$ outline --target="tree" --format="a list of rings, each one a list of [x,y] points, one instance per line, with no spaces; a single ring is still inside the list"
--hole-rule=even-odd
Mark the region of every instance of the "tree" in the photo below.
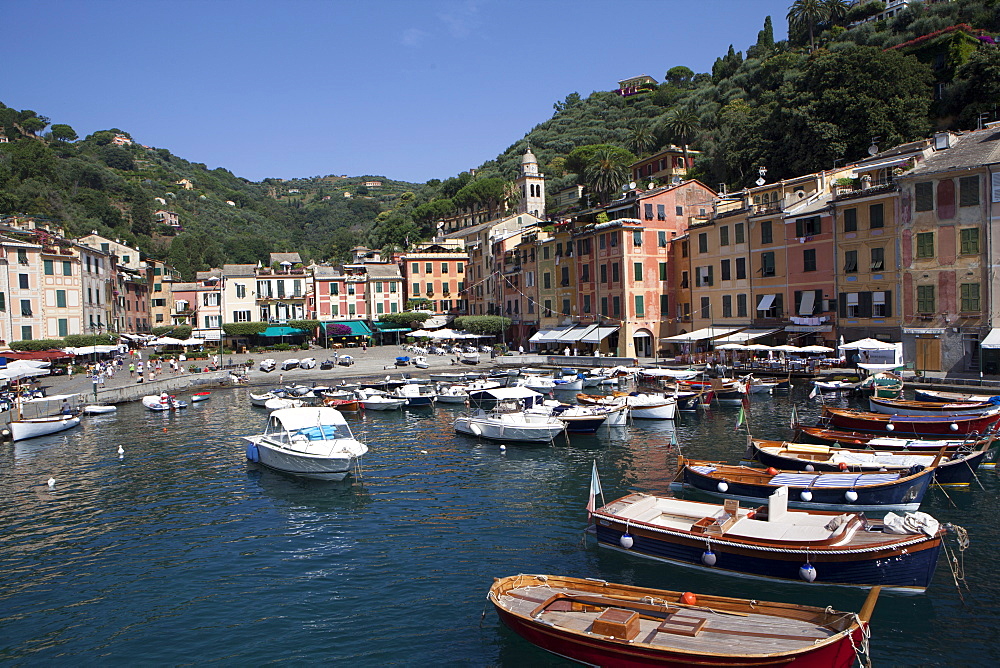
[[[815,49],[814,34],[814,26],[828,18],[828,9],[824,0],[795,0],[791,6],[787,15],[790,29],[807,26],[810,40],[810,50]]]
[[[51,126],[52,139],[63,141],[74,141],[78,139],[78,136],[71,126],[64,124],[55,124]]]
[[[625,150],[614,147],[605,147],[596,151],[584,171],[584,177],[590,190],[599,196],[602,202],[607,202],[611,193],[615,191],[624,183],[628,182],[630,175],[630,165],[636,158]]]
[[[651,129],[649,124],[644,122],[634,122],[629,126],[628,135],[626,142],[630,150],[637,155],[646,155],[656,144],[655,136]]]
[[[825,17],[826,22],[832,25],[837,23],[846,17],[851,6],[846,0],[823,0],[823,4],[826,16]]]
[[[396,325],[400,327],[410,327],[421,324],[431,317],[430,313],[406,311],[406,312],[383,314],[379,316],[379,321]]]
[[[239,323],[223,323],[222,328],[226,336],[237,337],[247,337],[257,335],[262,333],[269,327],[268,323],[262,322],[241,322]]]
[[[512,320],[508,318],[500,316],[462,316],[455,319],[453,323],[454,327],[476,334],[485,335],[497,335],[501,334],[511,326]]]
[[[671,67],[666,73],[665,78],[666,82],[677,87],[687,87],[691,82],[695,73],[689,68],[682,65]]]
[[[101,156],[107,166],[125,171],[133,171],[135,168],[135,164],[130,152],[119,146],[109,144],[102,147],[101,152]]]
[[[287,324],[293,328],[309,332],[315,331],[321,324],[319,320],[313,320],[305,319],[303,320],[289,320]]]
[[[683,107],[676,107],[664,115],[660,121],[662,130],[670,137],[682,145],[685,166],[688,167],[689,145],[699,126],[699,121],[696,113],[691,108]]]

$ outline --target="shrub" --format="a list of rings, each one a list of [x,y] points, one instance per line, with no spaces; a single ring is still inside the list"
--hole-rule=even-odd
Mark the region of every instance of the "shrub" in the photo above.
[[[64,339],[40,339],[34,340],[15,341],[10,344],[11,349],[18,351],[40,351],[61,349],[67,347]]]

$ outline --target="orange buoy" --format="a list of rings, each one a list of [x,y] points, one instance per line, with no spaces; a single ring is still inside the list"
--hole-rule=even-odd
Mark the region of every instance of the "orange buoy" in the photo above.
[[[839,469],[842,471],[846,471],[848,468],[848,464],[845,462],[840,462],[839,465]]]
[[[772,467],[768,467],[766,470],[767,474],[773,476],[778,474],[778,470],[776,468]]]
[[[163,429],[164,434],[165,433],[167,432],[167,428],[165,426]]]
[[[681,597],[681,602],[687,605],[697,605],[697,599],[696,595],[690,592],[685,592]]]

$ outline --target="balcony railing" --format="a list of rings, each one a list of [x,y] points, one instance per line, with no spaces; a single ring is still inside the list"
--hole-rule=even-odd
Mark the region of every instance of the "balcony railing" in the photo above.
[[[870,187],[857,189],[847,186],[834,187],[834,201],[841,201],[883,194],[898,191],[900,187],[896,184],[891,182],[885,182],[872,185]]]

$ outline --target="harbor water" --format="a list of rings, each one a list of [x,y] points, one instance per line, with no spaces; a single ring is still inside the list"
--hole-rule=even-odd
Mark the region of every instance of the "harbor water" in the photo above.
[[[723,407],[665,422],[648,421],[594,435],[575,435],[546,446],[493,443],[456,435],[450,425],[463,406],[348,415],[354,433],[369,444],[361,475],[336,483],[295,479],[247,464],[241,435],[261,432],[267,412],[251,407],[246,390],[225,390],[179,413],[151,413],[138,404],[120,406],[116,414],[84,418],[83,426],[64,433],[0,446],[0,660],[12,665],[217,664],[311,663],[371,665],[562,665],[566,662],[535,648],[502,626],[485,598],[493,577],[519,573],[553,573],[639,585],[858,610],[866,594],[863,590],[750,580],[659,563],[600,548],[584,533],[591,466],[596,459],[607,501],[633,490],[664,494],[674,473],[678,446],[683,455],[739,462],[745,447],[745,430],[735,431],[738,409]],[[967,529],[972,543],[961,556],[968,588],[958,589],[942,553],[932,585],[924,595],[882,595],[871,624],[874,665],[995,665],[999,663],[1000,587],[992,566],[1000,541],[997,474],[982,470],[970,490],[932,490],[921,509]],[[786,438],[793,402],[803,423],[813,420],[820,410],[801,385],[790,394],[753,398],[750,425],[756,437]]]

